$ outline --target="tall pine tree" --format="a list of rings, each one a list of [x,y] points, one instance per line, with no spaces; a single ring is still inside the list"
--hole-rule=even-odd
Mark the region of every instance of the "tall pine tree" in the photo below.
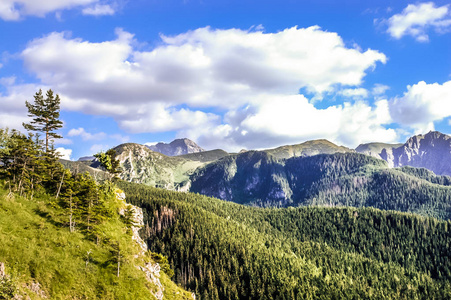
[[[58,93],[56,97],[51,89],[47,91],[45,100],[41,90],[34,95],[34,104],[30,103],[26,100],[26,104],[28,111],[28,116],[34,119],[29,123],[23,123],[24,128],[29,131],[41,132],[45,133],[45,148],[47,153],[49,150],[49,141],[53,139],[63,138],[58,134],[55,131],[61,128],[63,123],[59,120],[60,112],[60,99]]]

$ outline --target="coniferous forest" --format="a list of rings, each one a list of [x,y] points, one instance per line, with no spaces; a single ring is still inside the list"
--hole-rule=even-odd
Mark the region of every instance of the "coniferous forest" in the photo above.
[[[373,298],[400,299],[418,299],[449,298],[451,294],[450,244],[451,238],[449,221],[441,221],[433,218],[391,211],[383,211],[373,208],[336,208],[314,207],[284,208],[257,208],[244,206],[199,195],[178,193],[123,182],[119,185],[126,191],[130,202],[143,208],[146,224],[142,233],[152,251],[160,252],[167,256],[175,271],[175,280],[205,299],[332,299],[336,298],[351,299]]]

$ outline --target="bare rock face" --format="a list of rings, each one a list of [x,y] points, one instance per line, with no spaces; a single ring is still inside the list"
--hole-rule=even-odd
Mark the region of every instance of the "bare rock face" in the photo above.
[[[396,167],[409,166],[428,169],[439,175],[446,175],[451,176],[451,136],[436,131],[432,131],[424,135],[417,135],[409,138],[405,144],[394,144],[372,143],[360,145],[356,149],[357,152],[380,158],[388,162],[389,167]]]
[[[436,131],[432,131],[424,135],[413,136],[402,146],[393,150],[393,155],[394,159],[393,163],[395,167],[408,165],[414,167],[426,168],[438,175],[446,175],[451,176],[451,136]]]
[[[186,138],[181,139],[177,139],[168,144],[166,143],[159,143],[155,145],[151,146],[147,146],[150,150],[158,152],[168,156],[175,156],[188,154],[193,153],[204,152],[205,150],[199,146],[193,141]]]

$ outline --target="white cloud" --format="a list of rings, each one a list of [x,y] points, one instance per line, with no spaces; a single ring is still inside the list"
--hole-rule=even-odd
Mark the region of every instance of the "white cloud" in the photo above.
[[[116,141],[120,143],[124,143],[129,141],[131,137],[127,136],[124,136],[120,134],[113,134],[109,135],[103,132],[94,133],[90,133],[85,130],[84,128],[80,127],[78,128],[74,128],[70,130],[69,131],[67,135],[70,137],[74,137],[79,136],[84,141],[98,141],[107,139],[111,139]],[[69,140],[71,144],[73,142]]]
[[[109,145],[101,144],[95,144],[91,146],[90,149],[91,154],[95,154],[99,152],[104,151],[104,152],[111,148]]]
[[[65,138],[60,138],[62,139],[58,139],[54,140],[54,143],[58,145],[69,145],[73,144],[73,141],[69,139]]]
[[[368,90],[367,90],[363,88],[357,88],[353,89],[344,89],[339,91],[338,94],[339,94],[345,97],[357,99],[363,99],[368,97]]]
[[[104,15],[114,15],[115,11],[112,7],[113,6],[108,5],[96,4],[95,6],[91,7],[87,7],[82,10],[82,13],[85,15],[101,16]]]
[[[73,149],[67,149],[62,147],[58,147],[57,149],[56,147],[56,152],[61,155],[61,157],[62,159],[71,160],[72,150]]]
[[[221,122],[220,117],[204,110],[224,112],[245,106],[260,96],[287,94],[297,94],[300,88],[304,88],[317,95],[335,91],[342,86],[354,88],[359,86],[367,71],[375,67],[376,63],[386,61],[385,55],[375,50],[362,51],[357,48],[347,48],[341,38],[335,33],[323,31],[317,26],[306,28],[291,28],[275,33],[264,33],[255,28],[251,31],[235,29],[215,30],[207,27],[170,37],[164,35],[158,46],[148,51],[138,51],[133,47],[137,43],[131,34],[119,29],[115,40],[96,43],[68,37],[66,33],[53,33],[30,42],[22,54],[26,67],[42,81],[58,91],[62,99],[62,108],[92,114],[113,116],[121,128],[133,132],[153,132],[208,127]]]
[[[51,12],[55,12],[61,10],[70,9],[76,7],[82,7],[96,2],[99,0],[2,0],[0,3],[0,18],[6,21],[16,21],[26,16],[34,16],[43,17],[47,14]]]
[[[179,136],[188,136],[208,148],[215,148],[225,144],[234,151],[238,151],[242,148],[253,149],[272,147],[284,144],[294,144],[307,140],[325,138],[336,143],[354,147],[361,143],[374,141],[393,142],[399,137],[394,129],[387,129],[382,125],[391,123],[387,100],[379,100],[373,108],[363,101],[327,107],[326,109],[318,109],[302,95],[272,95],[267,97],[260,98],[252,104],[242,109],[229,112],[226,116],[225,123],[214,127],[209,127],[179,132]]]
[[[94,133],[96,134],[89,133],[84,130],[86,129],[79,127],[81,128],[76,129],[72,129],[68,132],[68,136],[71,137],[80,136],[84,141],[97,140],[101,140],[106,138],[107,136],[104,132]]]
[[[380,84],[375,84],[371,91],[374,96],[380,96],[384,94],[385,94],[386,91],[390,89],[390,87],[386,85]]]
[[[429,37],[426,31],[430,28],[438,32],[442,32],[451,29],[451,18],[448,4],[437,8],[433,2],[426,2],[428,3],[410,4],[399,14],[393,15],[388,21],[389,26],[387,31],[394,39],[399,39],[406,35],[410,35],[420,42],[428,42]]]
[[[421,81],[416,84],[407,87],[407,90],[402,97],[393,98],[390,102],[390,112],[393,119],[396,122],[406,126],[410,126],[418,130],[424,131],[434,129],[434,122],[439,121],[451,116],[451,80],[442,84],[437,83],[429,84],[423,81]]]
[[[27,115],[27,110],[25,105],[25,101],[34,102],[33,95],[38,91],[40,87],[32,84],[25,84],[13,85],[15,81],[10,78],[2,78],[1,83],[5,87],[6,91],[3,95],[0,91],[0,127],[7,127],[25,131],[22,126],[22,123],[32,121]],[[46,87],[41,87],[44,91]]]
[[[144,144],[144,145],[149,146],[154,146],[160,142],[147,142],[145,143]]]

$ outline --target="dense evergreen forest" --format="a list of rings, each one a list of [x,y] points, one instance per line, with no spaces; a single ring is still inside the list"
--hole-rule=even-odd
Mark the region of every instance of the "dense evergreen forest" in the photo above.
[[[172,192],[123,182],[119,185],[127,193],[128,201],[143,208],[147,224],[142,233],[152,251],[160,252],[167,256],[175,270],[175,280],[194,292],[202,299],[332,299],[336,298],[355,299],[369,298],[382,299],[447,299],[451,297],[450,222],[422,216],[391,211],[383,211],[373,208],[343,208],[309,207],[287,208],[256,208],[218,200],[196,194]]]
[[[266,207],[278,207],[314,205],[335,207],[340,206],[366,207],[370,206],[386,210],[396,210],[444,219],[451,219],[451,176],[437,176],[428,170],[408,167],[390,169],[385,161],[362,154],[352,153],[323,154],[307,157],[295,157],[285,160],[278,159],[264,152],[250,151],[238,155],[228,156],[197,170],[191,177],[192,182],[191,191],[218,198],[243,204]]]

